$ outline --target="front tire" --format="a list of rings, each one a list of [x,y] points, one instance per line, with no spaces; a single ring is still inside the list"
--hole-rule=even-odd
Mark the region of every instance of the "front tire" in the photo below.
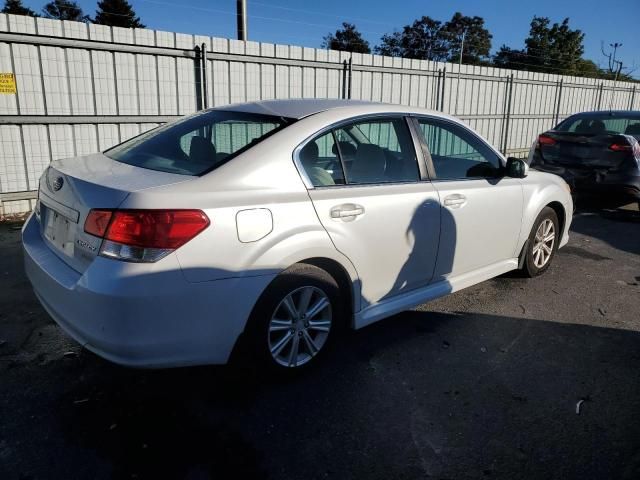
[[[522,269],[524,275],[530,277],[535,277],[545,272],[549,267],[557,249],[560,238],[559,224],[556,212],[551,207],[545,207],[538,216],[531,231],[527,244],[524,263]]]
[[[325,353],[332,342],[341,321],[342,302],[338,285],[334,278],[324,270],[310,264],[296,264],[283,272],[272,282],[259,299],[251,315],[247,329],[250,350],[249,355],[262,366],[274,372],[287,373],[302,370],[317,362]]]

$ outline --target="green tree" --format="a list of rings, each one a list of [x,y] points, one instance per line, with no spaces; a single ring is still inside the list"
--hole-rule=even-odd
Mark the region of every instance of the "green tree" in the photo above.
[[[0,13],[12,14],[17,15],[23,15],[35,17],[39,17],[34,11],[29,8],[24,6],[21,0],[5,0],[5,4],[3,8]]]
[[[354,24],[343,22],[342,24],[342,28],[337,30],[334,34],[330,33],[323,38],[322,48],[359,53],[371,53],[369,42],[364,39]]]
[[[448,56],[447,60],[453,62],[458,62],[460,59],[460,49],[462,45],[462,38],[464,33],[464,45],[462,57],[462,63],[479,65],[488,63],[491,46],[492,35],[485,27],[485,23],[482,17],[475,16],[471,17],[463,15],[459,12],[456,12],[449,21],[442,26],[442,35],[447,44]]]
[[[127,0],[103,0],[98,2],[98,9],[93,23],[128,28],[145,28],[145,25],[141,23],[140,19],[136,14],[132,7]]]
[[[584,35],[579,29],[573,30],[569,27],[569,19],[565,18],[560,24],[556,23],[552,25],[549,18],[533,16],[529,36],[525,41],[527,56],[525,62],[530,70],[542,72],[574,75],[579,71],[584,51],[583,43]]]
[[[90,21],[89,16],[84,14],[82,10],[76,2],[71,0],[52,0],[43,7],[43,13],[46,18],[84,22]]]
[[[445,61],[448,57],[448,43],[443,31],[441,22],[433,19],[427,16],[424,16],[416,20],[410,25],[405,25],[400,33],[397,31],[390,34],[385,34],[381,39],[381,44],[375,47],[375,53],[382,55],[403,57],[437,61]]]
[[[526,68],[528,64],[526,63],[527,55],[524,50],[515,49],[502,45],[499,51],[493,56],[493,64],[495,67],[509,69],[521,70]]]

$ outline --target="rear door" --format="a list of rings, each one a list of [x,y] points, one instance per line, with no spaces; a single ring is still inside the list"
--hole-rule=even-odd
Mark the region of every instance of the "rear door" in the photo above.
[[[440,223],[440,212],[437,192],[426,178],[425,168],[419,164],[415,146],[406,119],[398,117],[364,118],[321,133],[297,151],[298,167],[306,173],[310,196],[320,220],[338,250],[350,259],[357,271],[361,282],[363,308],[386,298],[426,285],[432,277],[436,261]]]
[[[415,121],[430,154],[430,162],[434,171],[433,183],[439,195],[441,206],[441,233],[438,257],[433,281],[443,280],[470,272],[514,257],[521,226],[523,198],[521,179],[501,177],[501,160],[497,153],[472,131],[456,123],[439,118],[419,117]]]

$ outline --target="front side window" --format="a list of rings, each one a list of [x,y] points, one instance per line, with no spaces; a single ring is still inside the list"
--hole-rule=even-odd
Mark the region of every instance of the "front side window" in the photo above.
[[[404,119],[395,118],[393,119],[377,119],[351,123],[324,134],[306,144],[299,152],[300,161],[313,186],[326,186],[344,184],[368,184],[419,181],[420,177],[416,156],[410,133]]]
[[[106,156],[118,161],[143,168],[171,173],[190,175],[200,175],[214,169],[248,148],[253,146],[274,132],[290,124],[292,120],[279,117],[238,112],[214,110],[197,115],[157,128],[127,141],[104,152]]]
[[[431,156],[436,176],[438,180],[495,177],[499,172],[501,163],[498,155],[481,140],[471,132],[464,128],[452,123],[429,119],[419,119],[418,122]]]

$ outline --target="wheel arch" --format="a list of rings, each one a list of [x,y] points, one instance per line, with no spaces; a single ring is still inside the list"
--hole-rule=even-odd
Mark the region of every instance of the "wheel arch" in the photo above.
[[[543,208],[547,207],[551,208],[555,212],[558,219],[560,236],[562,236],[564,231],[566,219],[566,212],[564,207],[559,201],[553,201],[544,206]]]
[[[312,257],[296,263],[303,263],[313,265],[325,271],[335,279],[341,292],[346,295],[345,302],[346,309],[345,314],[348,322],[347,326],[352,328],[354,323],[354,315],[357,310],[355,301],[356,295],[354,282],[345,267],[335,260],[324,257]]]

